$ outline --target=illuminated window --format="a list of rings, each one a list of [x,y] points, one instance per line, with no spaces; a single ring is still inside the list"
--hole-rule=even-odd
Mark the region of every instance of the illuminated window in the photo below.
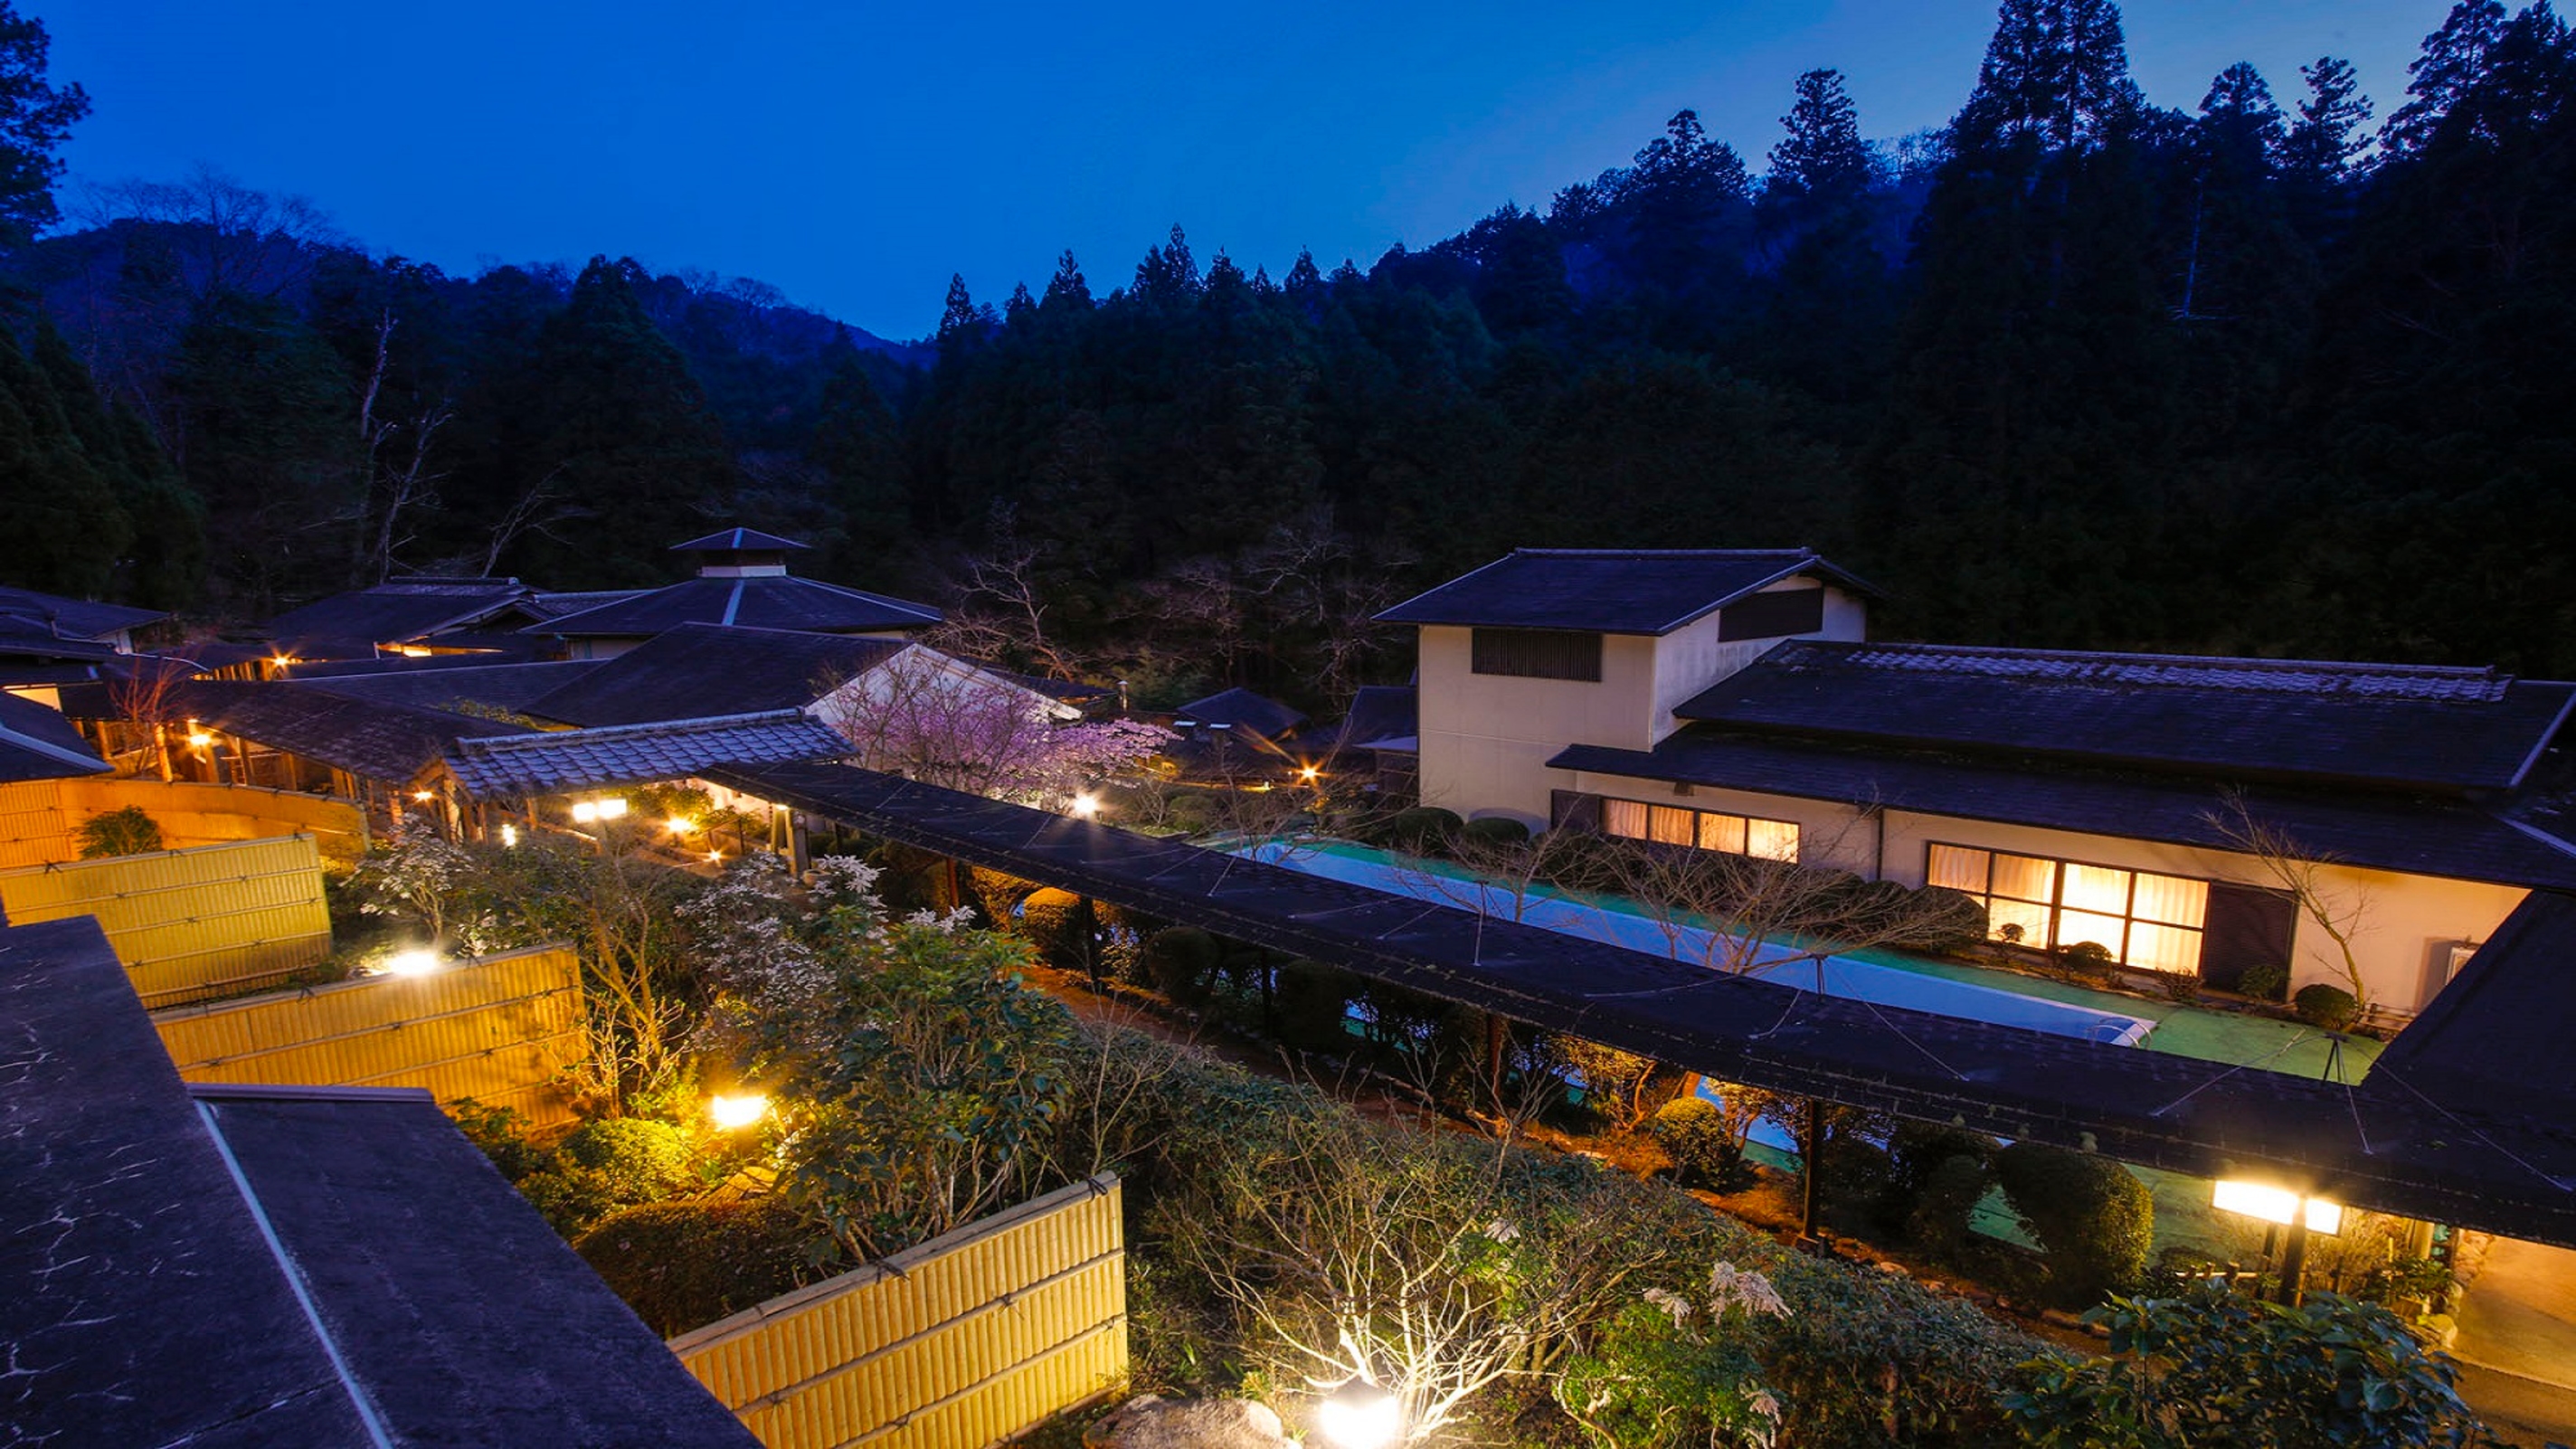
[[[1612,836],[1792,862],[1798,858],[1799,826],[1794,822],[1780,821],[1608,798],[1602,801],[1602,832]]]
[[[1988,909],[1991,935],[2002,940],[2007,925],[2020,927],[2018,940],[2035,948],[2062,948],[2086,942],[2097,943],[2123,964],[2166,972],[2197,973],[2210,884],[2202,880],[1935,843],[1928,847],[1926,882],[1972,896]]]

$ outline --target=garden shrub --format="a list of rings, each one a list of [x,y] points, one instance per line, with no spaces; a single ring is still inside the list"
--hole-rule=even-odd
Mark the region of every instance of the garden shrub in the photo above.
[[[1015,913],[1017,932],[1029,941],[1041,960],[1058,969],[1077,971],[1083,969],[1082,944],[1075,929],[1080,899],[1074,893],[1054,888],[1043,888],[1032,892],[1019,902]]]
[[[2359,1003],[2351,992],[2326,983],[2313,983],[2300,989],[2293,999],[2293,1009],[2301,1021],[2324,1030],[2341,1031],[2349,1029],[2359,1017]]]
[[[1680,1097],[1659,1107],[1650,1122],[1649,1133],[1673,1161],[1679,1184],[1723,1191],[1733,1183],[1741,1165],[1741,1150],[1723,1115],[1713,1104],[1696,1097]]]
[[[1195,927],[1173,926],[1156,932],[1141,943],[1136,966],[1145,983],[1176,1004],[1197,1005],[1208,1000],[1213,988],[1213,978],[1222,958],[1222,949],[1213,934]]]
[[[446,1104],[445,1111],[469,1140],[490,1159],[505,1178],[515,1184],[545,1166],[546,1152],[528,1140],[526,1119],[513,1108],[487,1107],[470,1097]]]
[[[1991,1160],[1998,1147],[1994,1139],[1962,1128],[1908,1121],[1898,1124],[1889,1135],[1890,1175],[1878,1218],[1885,1226],[1912,1234],[1917,1212],[1950,1161],[1959,1157],[1970,1161],[1981,1184],[1991,1185]],[[1940,1241],[1950,1241],[1950,1231],[1938,1225],[1949,1208],[1946,1198],[1943,1208],[1925,1221]],[[1957,1206],[1958,1233],[1966,1232],[1966,1212],[1976,1199]],[[1955,1193],[1962,1179],[1954,1172],[1948,1186]]]
[[[1223,815],[1223,802],[1217,797],[1204,791],[1190,791],[1173,796],[1167,808],[1166,819],[1171,828],[1183,835],[1196,835],[1204,833],[1214,826]]]
[[[1505,816],[1487,816],[1465,822],[1457,834],[1464,840],[1489,846],[1505,847],[1527,843],[1532,833],[1521,821]]]
[[[1908,927],[1888,943],[1895,949],[1935,955],[1965,955],[1984,945],[1989,936],[1989,918],[1986,908],[1964,893],[1940,887],[1928,887],[1914,893],[1908,909]]]
[[[2057,954],[2060,967],[2072,981],[2090,985],[2103,985],[2115,980],[2118,964],[2109,949],[2098,942],[2083,941],[2062,947]]]
[[[2001,1407],[2021,1443],[2034,1446],[2082,1445],[2087,1449],[2191,1449],[2260,1444],[2275,1449],[2433,1449],[2462,1449],[2496,1443],[2458,1393],[2456,1365],[2426,1347],[2394,1312],[2329,1293],[2311,1295],[2299,1308],[2258,1302],[2206,1281],[2168,1299],[2113,1299],[2088,1317],[2109,1330],[2108,1353],[2080,1362],[2058,1357],[2036,1359],[2017,1370],[2018,1388],[2001,1396]]]
[[[692,1151],[688,1135],[670,1123],[629,1116],[589,1122],[566,1137],[556,1150],[558,1161],[601,1173],[615,1196],[626,1203],[651,1201],[693,1184]]]
[[[2147,1188],[2115,1160],[2032,1142],[2019,1142],[1996,1153],[1993,1167],[2011,1208],[2045,1252],[2050,1293],[2069,1307],[2097,1304],[2106,1292],[2129,1289],[2143,1278],[2152,1237],[2153,1203]]]
[[[2275,962],[2263,962],[2246,968],[2239,981],[2238,989],[2241,994],[2260,1000],[2281,1001],[2285,996],[2289,977],[2288,966]]]
[[[1358,978],[1350,972],[1302,957],[1279,966],[1274,982],[1274,1002],[1279,1037],[1288,1045],[1315,1051],[1346,1052],[1354,1043],[1346,1028],[1349,999],[1358,986]]]
[[[813,1276],[823,1237],[780,1197],[765,1195],[745,1200],[672,1202],[631,1207],[608,1216],[575,1239],[574,1249],[649,1326],[666,1338],[700,1327],[798,1287]]]
[[[2052,1351],[2045,1342],[1998,1322],[1961,1298],[1932,1293],[1908,1278],[1832,1260],[1783,1253],[1764,1266],[1789,1313],[1768,1321],[1760,1350],[1766,1380],[1785,1402],[1779,1442],[1809,1449],[1982,1449],[2005,1437],[1996,1395],[2018,1365]]]
[[[1459,815],[1445,809],[1417,806],[1397,812],[1369,832],[1369,841],[1397,851],[1419,855],[1432,853],[1447,845],[1465,828]]]
[[[164,850],[163,835],[157,822],[140,806],[131,805],[93,816],[79,828],[81,859],[97,859]]]
[[[1943,1158],[1914,1197],[1902,1226],[1908,1238],[1925,1251],[1946,1261],[1956,1261],[1968,1246],[1972,1235],[1971,1214],[1993,1184],[1993,1171],[1985,1159],[1962,1154]]]

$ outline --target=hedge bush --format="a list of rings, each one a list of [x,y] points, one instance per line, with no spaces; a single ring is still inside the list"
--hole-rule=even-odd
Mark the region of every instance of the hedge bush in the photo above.
[[[1143,940],[1137,955],[1137,969],[1143,983],[1177,1004],[1198,1005],[1208,1000],[1212,992],[1214,975],[1222,960],[1222,948],[1214,935],[1196,927],[1176,926],[1162,929]]]
[[[1503,816],[1487,816],[1465,822],[1458,832],[1460,839],[1488,846],[1505,847],[1527,843],[1531,837],[1529,829],[1521,821]]]
[[[2300,989],[2293,999],[2294,1011],[2301,1021],[2328,1031],[2343,1031],[2349,1029],[2359,1017],[2359,1003],[2351,992],[2326,983],[2313,983]]]
[[[1962,1128],[1913,1122],[1900,1123],[1889,1136],[1890,1169],[1887,1190],[1881,1204],[1880,1221],[1937,1252],[1954,1253],[1967,1242],[1969,1212],[1992,1183],[1991,1161],[1999,1145],[1991,1138]],[[1975,1191],[1958,1200],[1973,1180]],[[1952,1168],[1952,1162],[1965,1162],[1965,1170]]]
[[[2153,1232],[2153,1202],[2147,1188],[2115,1160],[2031,1142],[2019,1142],[1995,1154],[1994,1171],[2012,1209],[2045,1252],[2050,1292],[2067,1306],[2090,1307],[2112,1291],[2125,1291],[2144,1277]]]
[[[1464,830],[1464,823],[1456,813],[1441,808],[1417,806],[1396,812],[1365,833],[1365,839],[1369,843],[1412,854],[1428,854],[1444,847]]]
[[[1345,1052],[1355,1043],[1346,1028],[1348,1004],[1359,983],[1355,974],[1302,957],[1279,966],[1274,981],[1274,1001],[1279,1037],[1288,1045],[1314,1051]]]
[[[2242,994],[2256,999],[2278,1002],[2285,998],[2289,976],[2288,968],[2281,963],[2266,962],[2247,967],[2239,980],[2238,990]]]
[[[2070,979],[2083,984],[2107,984],[2117,976],[2117,962],[2109,949],[2097,942],[2081,941],[2061,948],[2056,955],[2060,966]]]
[[[1957,1261],[1972,1241],[1972,1213],[1993,1184],[1993,1172],[1987,1161],[1967,1155],[1947,1156],[1936,1166],[1912,1201],[1903,1225],[1907,1238],[1925,1251],[1946,1261]]]
[[[803,1285],[817,1273],[812,1265],[820,1238],[782,1198],[767,1195],[746,1200],[655,1203],[626,1209],[605,1218],[575,1240],[574,1249],[649,1326],[666,1338],[707,1324]]]
[[[1721,1190],[1732,1183],[1740,1167],[1742,1153],[1721,1112],[1710,1103],[1695,1096],[1678,1098],[1659,1107],[1648,1125],[1648,1133],[1675,1163],[1677,1181],[1682,1185]]]
[[[566,1137],[556,1150],[557,1161],[599,1171],[619,1195],[630,1201],[646,1201],[692,1185],[692,1151],[688,1136],[673,1124],[631,1116],[589,1122]]]

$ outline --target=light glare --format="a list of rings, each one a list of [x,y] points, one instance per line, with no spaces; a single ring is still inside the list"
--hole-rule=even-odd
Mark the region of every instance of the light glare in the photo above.
[[[394,954],[384,960],[382,969],[388,974],[410,977],[425,976],[438,970],[442,963],[435,952],[427,949],[413,949]]]
[[[734,1130],[753,1124],[766,1115],[769,1109],[769,1100],[761,1094],[715,1095],[708,1102],[710,1117],[720,1130]]]
[[[2253,1182],[2221,1179],[2213,1183],[2213,1207],[2281,1225],[2290,1224],[2301,1199],[2289,1190]],[[2322,1199],[2310,1198],[2306,1200],[2306,1221],[2310,1232],[2327,1236],[2339,1235],[2342,1205]]]
[[[1078,818],[1089,819],[1096,818],[1100,809],[1100,802],[1096,795],[1086,792],[1073,797],[1070,808],[1071,814]]]
[[[1321,1399],[1317,1409],[1317,1424],[1323,1436],[1338,1449],[1382,1449],[1399,1439],[1402,1429],[1402,1405],[1396,1397],[1363,1380],[1352,1380]]]

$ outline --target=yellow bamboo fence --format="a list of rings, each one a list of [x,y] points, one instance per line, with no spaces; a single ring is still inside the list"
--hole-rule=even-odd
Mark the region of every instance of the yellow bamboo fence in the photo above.
[[[561,1071],[588,1056],[578,961],[569,947],[551,946],[461,962],[424,976],[384,976],[157,1012],[153,1019],[182,1077],[190,1081],[292,1085],[414,1086],[428,1089],[442,1103],[470,1097],[488,1106],[515,1108],[541,1128],[570,1121],[569,1095],[559,1083]]]
[[[874,1449],[969,1449],[1001,1442],[1116,1386],[1128,1371],[1123,1228],[1118,1180],[1106,1173],[997,1214],[901,1253],[777,1298],[671,1341],[682,1362],[771,1449],[864,1445]]]
[[[314,836],[326,860],[349,862],[364,852],[366,835],[361,816],[355,805],[337,798],[257,787],[90,777],[0,784],[0,868],[67,862],[79,858],[78,830],[91,818],[129,806],[140,806],[161,826],[165,845],[184,847],[303,833]]]
[[[283,837],[0,871],[0,908],[11,922],[29,923],[94,915],[147,1007],[158,1008],[257,988],[322,961],[331,950],[331,930],[315,842],[308,835]]]

